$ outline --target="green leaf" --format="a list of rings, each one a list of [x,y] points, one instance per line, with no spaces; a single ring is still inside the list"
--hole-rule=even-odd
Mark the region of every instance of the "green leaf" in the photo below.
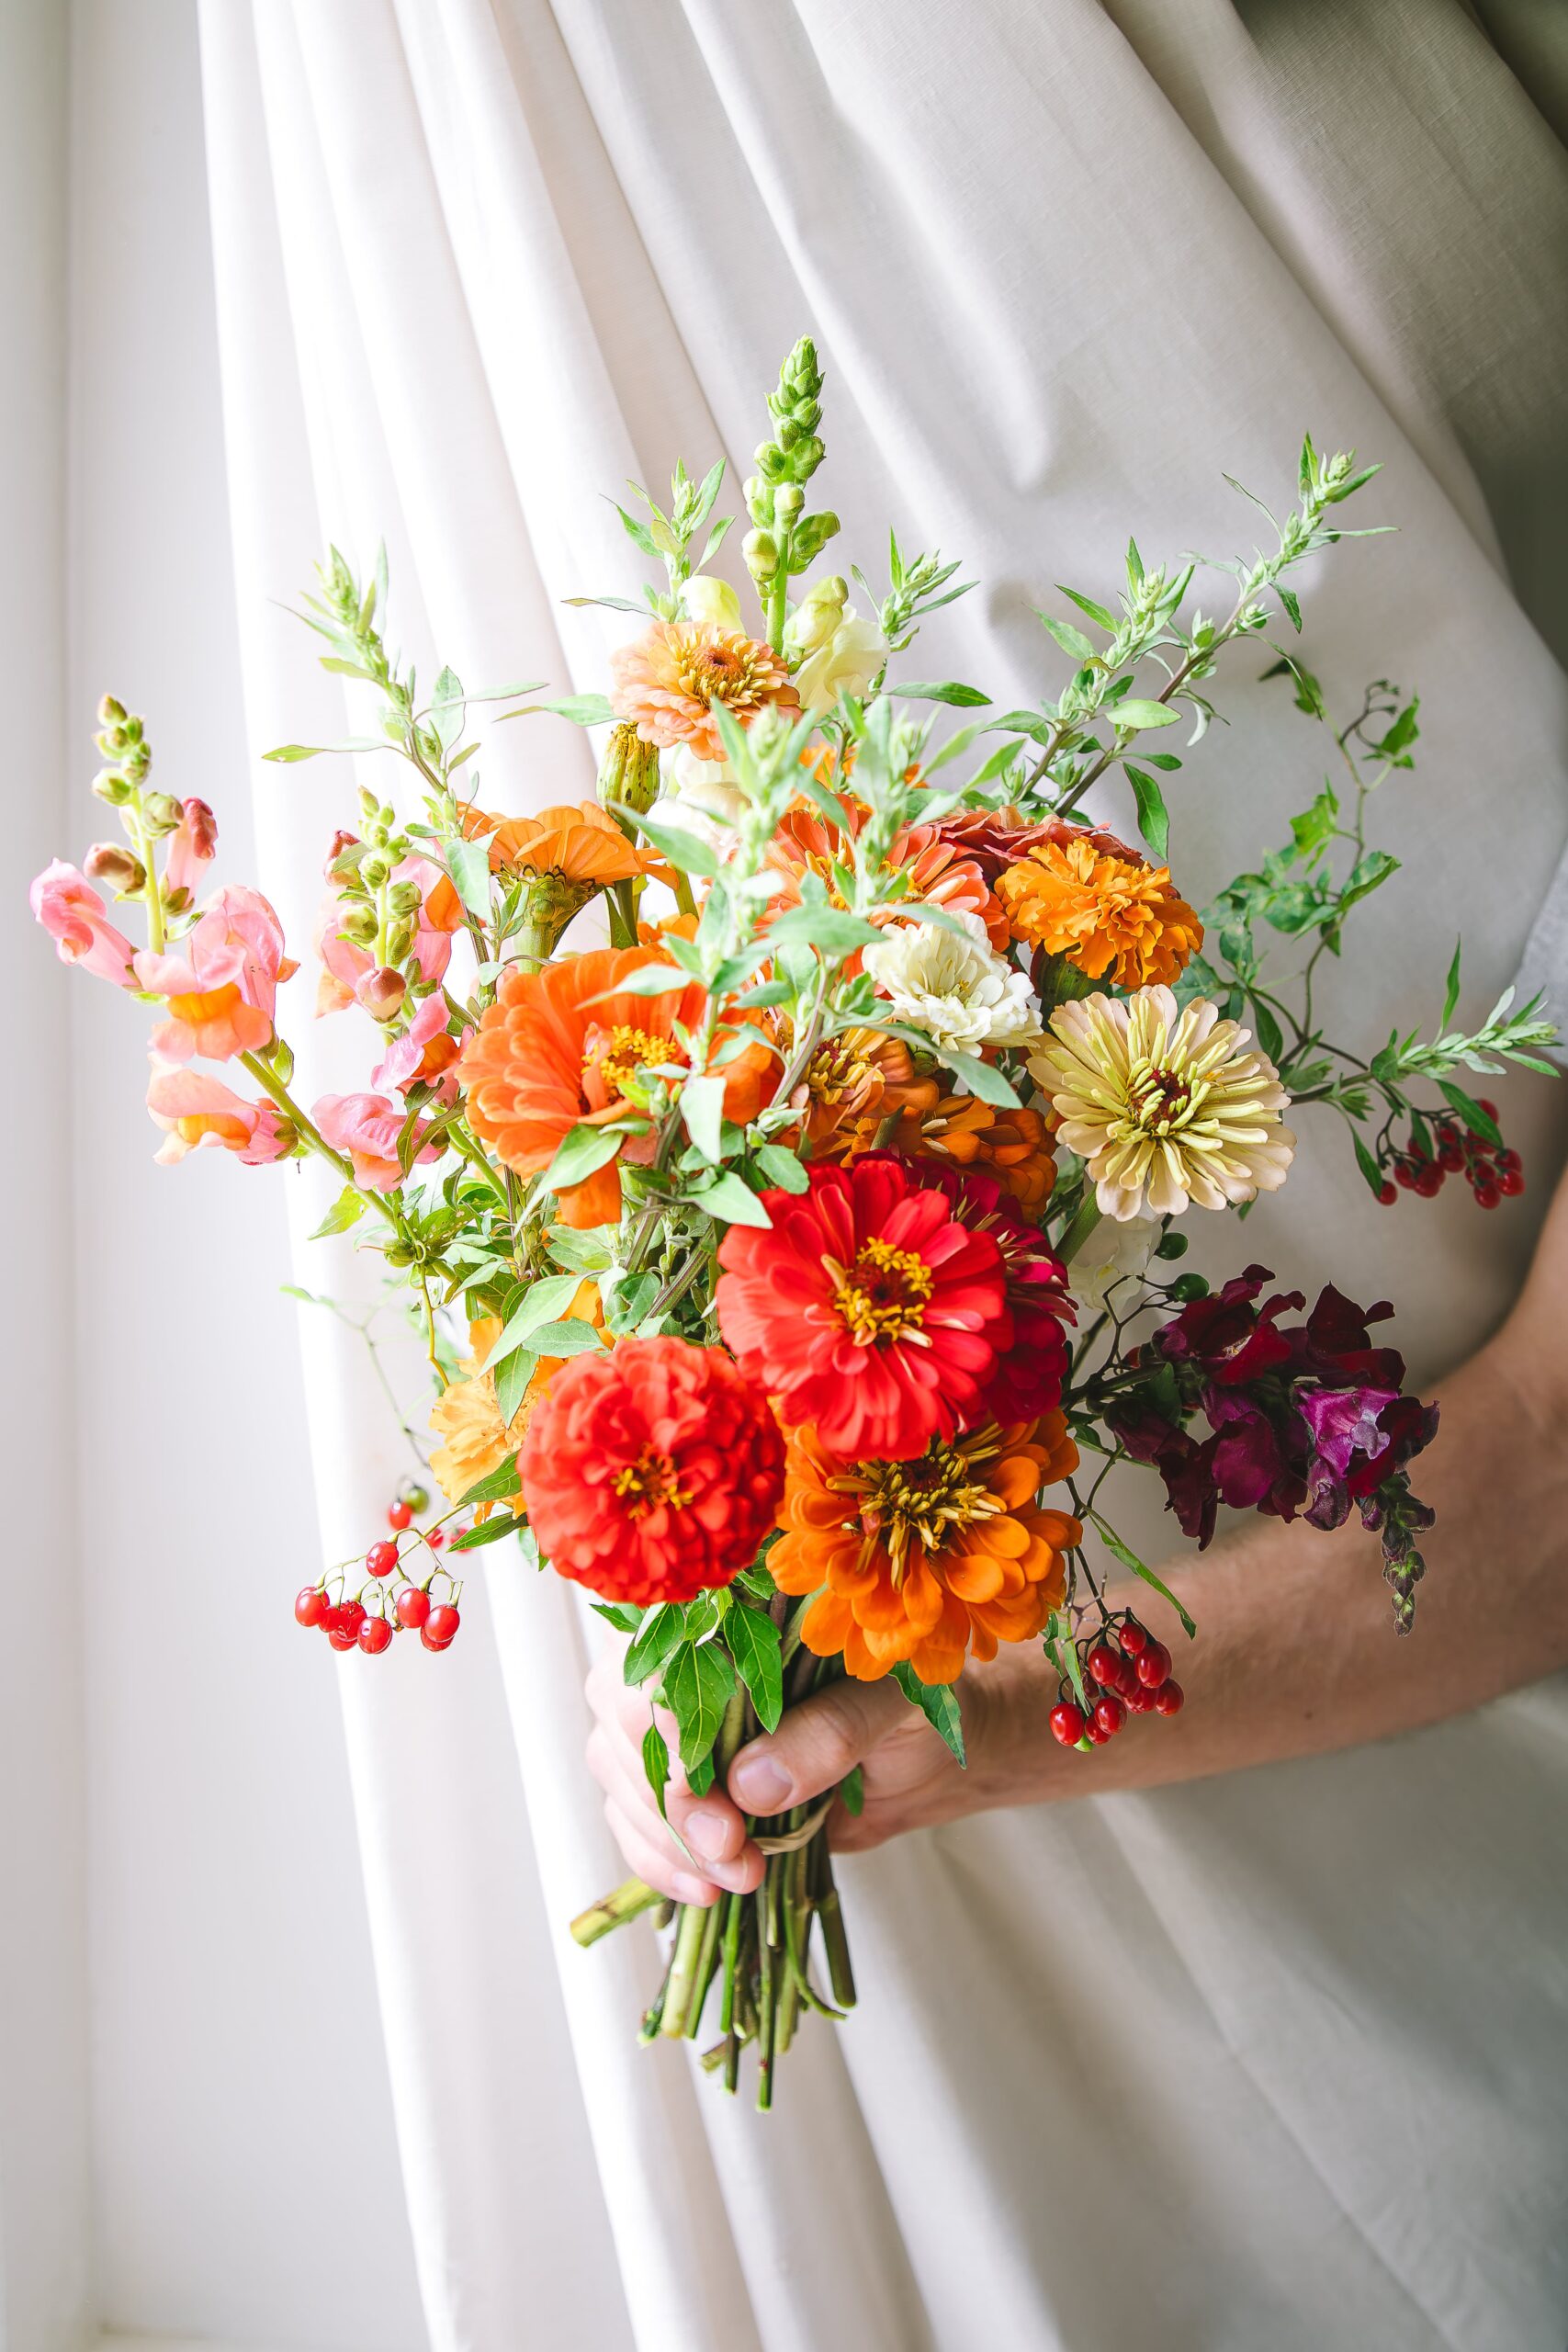
[[[389,745],[377,738],[355,738],[339,744],[323,746],[291,743],[276,747],[264,753],[263,757],[268,761],[282,763],[294,763],[322,755],[340,753],[351,753],[388,749]]]
[[[595,1326],[580,1318],[547,1322],[536,1329],[531,1337],[531,1348],[536,1355],[556,1359],[566,1359],[602,1349],[604,1343]]]
[[[760,1171],[768,1177],[773,1185],[790,1193],[802,1193],[809,1189],[809,1179],[806,1169],[795,1153],[783,1146],[770,1142],[758,1146],[754,1157]]]
[[[1070,1622],[1058,1611],[1053,1611],[1045,1630],[1043,1648],[1061,1678],[1068,1683],[1086,1715],[1092,1712],[1093,1702],[1086,1691],[1079,1657]]]
[[[648,1782],[654,1794],[661,1817],[666,1816],[666,1794],[671,1768],[668,1746],[657,1724],[650,1724],[642,1740],[642,1759]]]
[[[966,1764],[959,1703],[953,1690],[945,1686],[929,1686],[919,1681],[908,1661],[901,1661],[892,1668],[893,1676],[910,1702],[919,1708],[947,1745],[961,1767]]]
[[[467,1508],[486,1502],[509,1499],[520,1492],[520,1484],[515,1459],[509,1456],[502,1464],[471,1487],[459,1499],[459,1508]]]
[[[1461,942],[1457,941],[1447,979],[1444,1004],[1440,1026],[1446,1029],[1453,1018],[1460,1000],[1461,983]]]
[[[1297,633],[1301,633],[1303,627],[1303,618],[1299,600],[1292,591],[1276,581],[1275,590],[1282,607]]]
[[[858,948],[874,942],[880,936],[876,927],[845,910],[827,906],[800,905],[788,910],[770,926],[767,935],[771,944],[804,944],[829,956],[847,956]]]
[[[1061,650],[1080,662],[1090,662],[1096,658],[1096,650],[1083,632],[1071,624],[1057,620],[1043,612],[1038,612],[1036,616]]]
[[[1466,1125],[1495,1148],[1502,1148],[1503,1137],[1495,1121],[1473,1100],[1458,1086],[1449,1081],[1438,1081],[1438,1090],[1447,1102],[1464,1121]]]
[[[1129,763],[1125,766],[1125,772],[1133,789],[1136,805],[1140,832],[1157,861],[1164,865],[1168,855],[1168,816],[1161,788],[1154,777]]]
[[[1073,604],[1106,630],[1114,633],[1119,626],[1115,616],[1103,605],[1085,596],[1062,583],[1056,582],[1058,592],[1068,597]]]
[[[311,1239],[328,1238],[345,1232],[359,1220],[367,1205],[364,1198],[353,1186],[345,1188],[321,1222],[310,1236]]]
[[[497,1542],[518,1532],[516,1521],[509,1514],[502,1514],[471,1527],[453,1539],[448,1548],[452,1552],[468,1551]]]
[[[529,1382],[537,1365],[538,1358],[530,1349],[523,1348],[513,1351],[493,1376],[497,1406],[504,1426],[509,1427],[521,1406]]]
[[[582,1123],[573,1126],[563,1140],[543,1179],[545,1188],[557,1193],[585,1181],[615,1156],[624,1136],[615,1129]]]
[[[1020,1099],[1010,1081],[1000,1069],[974,1057],[960,1055],[944,1056],[949,1067],[961,1074],[973,1093],[987,1103],[1001,1108],[1017,1107]]]
[[[661,1668],[688,1634],[683,1609],[674,1604],[661,1604],[646,1612],[624,1660],[624,1679],[626,1687],[636,1687]]]
[[[861,1767],[856,1764],[839,1785],[837,1793],[846,1811],[856,1818],[863,1813],[864,1801],[863,1776]]]
[[[485,840],[453,840],[446,844],[446,860],[452,883],[462,904],[481,922],[488,921],[491,912],[489,844]]]
[[[1122,1565],[1161,1595],[1174,1610],[1190,1639],[1196,1636],[1196,1625],[1190,1614],[1163,1580],[1141,1560],[1117,1533],[1096,1514],[1091,1514],[1092,1523],[1106,1547]]]
[[[693,1144],[706,1160],[716,1164],[720,1157],[726,1081],[719,1075],[690,1075],[681,1089],[680,1104],[682,1121]]]
[[[1175,723],[1180,714],[1168,706],[1154,700],[1132,697],[1118,703],[1109,713],[1117,730],[1121,732],[1135,731],[1163,727]]]
[[[1380,1196],[1384,1179],[1372,1154],[1359,1132],[1352,1127],[1352,1141],[1358,1166],[1372,1194]]]
[[[750,1696],[760,1720],[769,1734],[775,1730],[783,1713],[783,1668],[779,1628],[768,1612],[741,1602],[732,1606],[722,1622],[722,1634],[737,1669]]]
[[[931,700],[956,707],[978,707],[989,706],[992,698],[975,687],[954,681],[931,682],[902,683],[885,689],[887,693],[901,698]]]
[[[663,1672],[663,1701],[676,1718],[682,1763],[690,1778],[708,1757],[722,1724],[724,1713],[734,1687],[733,1669],[728,1654],[716,1640],[707,1640],[699,1645],[685,1640],[677,1645]]]
[[[636,1633],[641,1622],[642,1612],[636,1605],[595,1600],[590,1603],[592,1611],[623,1633]]]
[[[768,1228],[773,1222],[763,1204],[735,1172],[726,1170],[690,1196],[693,1204],[718,1222]]]
[[[632,820],[660,852],[681,872],[706,877],[716,876],[720,867],[717,854],[708,842],[677,824],[616,806],[615,812]]]
[[[612,723],[614,715],[607,698],[601,695],[574,695],[537,704],[502,714],[503,720],[543,713],[561,716],[573,723],[586,727]]]
[[[460,681],[449,666],[444,666],[436,680],[431,709],[431,718],[444,752],[450,751],[461,729],[465,699]]]
[[[544,1277],[530,1285],[516,1310],[513,1313],[479,1369],[481,1373],[493,1370],[543,1325],[553,1320],[573,1299],[581,1278],[575,1272]]]
[[[1284,1037],[1279,1023],[1269,1004],[1258,996],[1252,996],[1251,1008],[1256,1036],[1265,1054],[1278,1066],[1282,1058],[1284,1050]]]

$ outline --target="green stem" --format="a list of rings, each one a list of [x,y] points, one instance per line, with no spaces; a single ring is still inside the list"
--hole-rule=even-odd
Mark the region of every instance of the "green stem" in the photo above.
[[[588,1947],[622,1924],[660,1905],[664,1896],[638,1878],[630,1878],[571,1921],[570,1933],[579,1946]]]
[[[687,1905],[681,1907],[672,1963],[660,2029],[661,2035],[673,2039],[683,2038],[687,2030],[689,2007],[698,1981],[699,1965],[709,1922],[709,1910],[700,1905]]]

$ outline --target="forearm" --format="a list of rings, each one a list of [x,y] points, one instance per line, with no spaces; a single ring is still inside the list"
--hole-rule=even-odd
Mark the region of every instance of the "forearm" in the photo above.
[[[1019,1794],[990,1793],[991,1804],[1162,1784],[1361,1743],[1437,1722],[1568,1665],[1567,1447],[1530,1379],[1527,1352],[1506,1333],[1439,1387],[1439,1433],[1419,1463],[1419,1492],[1436,1510],[1412,1634],[1395,1637],[1378,1539],[1355,1521],[1330,1534],[1299,1522],[1260,1521],[1209,1555],[1163,1571],[1200,1625],[1190,1647],[1165,1621],[1168,1611],[1137,1589],[1115,1595],[1171,1639],[1188,1703],[1178,1718],[1138,1723],[1089,1758],[1055,1748],[1045,1724],[1055,1679],[1036,1657],[1004,1666],[993,1690],[977,1678],[974,1702],[995,1726],[1000,1753],[987,1781]]]

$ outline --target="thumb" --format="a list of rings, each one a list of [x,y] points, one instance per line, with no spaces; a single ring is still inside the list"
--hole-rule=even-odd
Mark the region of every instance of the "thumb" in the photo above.
[[[772,1815],[810,1801],[837,1784],[908,1712],[908,1702],[898,1686],[889,1679],[869,1683],[840,1681],[787,1712],[775,1734],[756,1739],[740,1751],[728,1774],[728,1788],[732,1799],[751,1815]]]

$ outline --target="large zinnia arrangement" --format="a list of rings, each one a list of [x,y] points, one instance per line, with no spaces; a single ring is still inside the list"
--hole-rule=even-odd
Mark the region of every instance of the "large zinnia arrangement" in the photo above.
[[[403,797],[367,788],[328,849],[316,1011],[362,1024],[364,1089],[300,1102],[278,1000],[298,969],[269,902],[248,886],[208,888],[218,835],[209,807],[154,788],[142,720],[105,698],[96,791],[123,833],[39,877],[32,906],[63,957],[148,1003],[159,1159],[322,1160],[341,1188],[321,1229],[364,1239],[413,1309],[435,1385],[429,1442],[376,1542],[299,1593],[299,1622],[369,1657],[408,1634],[440,1653],[460,1630],[460,1555],[516,1535],[527,1561],[582,1585],[626,1643],[625,1675],[649,1696],[645,1766],[660,1803],[673,1771],[700,1792],[758,1727],[836,1675],[894,1679],[963,1759],[961,1676],[1009,1644],[1043,1642],[1060,1683],[1051,1729],[1087,1756],[1138,1716],[1178,1713],[1177,1609],[1163,1639],[1104,1587],[1111,1564],[1175,1605],[1107,1516],[1102,1482],[1118,1461],[1151,1466],[1184,1536],[1206,1544],[1221,1506],[1380,1528],[1398,1630],[1409,1627],[1429,1519],[1409,1475],[1436,1422],[1369,1328],[1390,1313],[1325,1289],[1312,1309],[1255,1264],[1219,1289],[1177,1270],[1189,1216],[1239,1210],[1287,1182],[1303,1107],[1336,1112],[1380,1203],[1464,1173],[1483,1208],[1522,1188],[1518,1159],[1458,1074],[1538,1060],[1552,1033],[1532,1003],[1458,1029],[1459,956],[1435,1031],[1342,1046],[1314,1012],[1314,974],[1397,863],[1367,840],[1372,794],[1412,762],[1417,707],[1379,684],[1343,727],[1293,652],[1275,664],[1320,736],[1331,776],[1290,830],[1201,917],[1172,876],[1163,786],[1179,718],[1201,737],[1221,653],[1302,614],[1288,575],[1345,534],[1338,511],[1372,471],[1303,446],[1297,502],[1270,551],[1234,563],[1227,618],[1183,617],[1195,567],[1147,568],[1132,547],[1114,603],[1064,590],[1077,617],[1041,616],[1069,670],[1030,707],[1000,711],[975,686],[905,674],[921,620],[964,592],[953,564],[890,546],[884,590],[822,570],[839,523],[807,501],[823,454],[818,356],[804,340],[784,363],[745,500],[750,605],[715,571],[722,465],[621,520],[654,575],[609,666],[609,693],[472,695],[446,669],[425,700],[384,640],[385,563],[367,583],[333,551],[304,615],[376,717],[368,740],[405,763]],[[753,2044],[762,2105],[802,2012],[842,2013],[853,1986],[821,1806],[753,1824],[768,1862],[760,1889],[678,1913],[645,2037],[696,2037],[716,2011],[709,2061],[731,2089]],[[598,800],[506,816],[483,804],[468,708],[497,699],[601,732]],[[582,1941],[658,1903],[635,1881],[583,1914]]]

